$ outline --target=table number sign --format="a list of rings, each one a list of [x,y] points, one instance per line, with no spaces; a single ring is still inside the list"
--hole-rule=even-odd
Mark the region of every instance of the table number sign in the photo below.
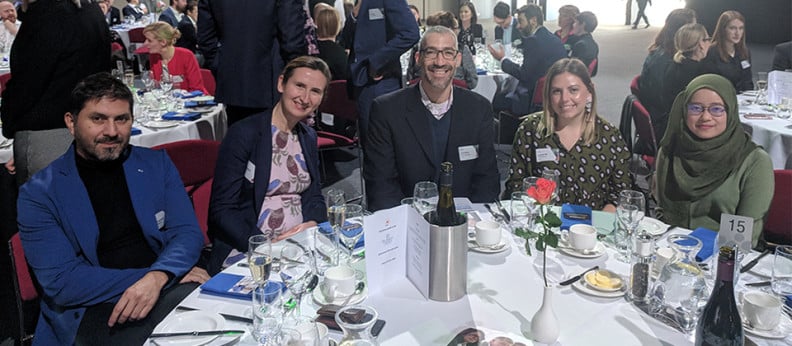
[[[754,219],[749,217],[734,215],[723,213],[720,220],[720,225],[717,243],[719,247],[726,244],[736,244],[740,251],[750,252],[752,247],[753,231]]]

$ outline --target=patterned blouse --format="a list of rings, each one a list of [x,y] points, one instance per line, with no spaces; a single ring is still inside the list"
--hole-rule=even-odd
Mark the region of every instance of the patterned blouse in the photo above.
[[[476,53],[475,46],[475,38],[476,38],[474,34],[473,29],[475,25],[471,25],[469,28],[465,29],[460,25],[459,28],[458,38],[459,50],[463,46],[467,46],[474,57]],[[482,44],[484,44],[483,37],[482,39]]]
[[[506,195],[522,189],[522,179],[529,176],[542,176],[543,169],[551,169],[560,173],[558,195],[562,203],[569,203],[588,206],[595,210],[600,210],[607,204],[616,204],[620,191],[633,188],[633,180],[628,166],[631,155],[618,130],[602,118],[597,117],[595,127],[596,139],[592,145],[585,145],[581,137],[570,151],[565,149],[556,133],[546,137],[536,131],[543,113],[530,114],[520,125],[515,136],[511,158],[510,175],[506,183]],[[559,156],[556,163],[553,159],[537,162],[536,148],[558,149]]]
[[[276,236],[303,222],[301,207],[301,193],[309,187],[311,180],[297,133],[280,131],[276,126],[272,124],[272,161],[269,185],[261,209],[257,225],[263,233],[267,234],[272,230]]]

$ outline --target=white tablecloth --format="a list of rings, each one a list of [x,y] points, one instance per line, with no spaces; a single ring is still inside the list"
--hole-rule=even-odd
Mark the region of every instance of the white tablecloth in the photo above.
[[[753,113],[758,114],[774,114],[774,111],[766,106],[762,106],[753,103],[746,105],[744,101],[749,100],[753,101],[756,97],[750,96],[739,95],[738,100],[741,104],[739,107],[740,119],[746,131],[751,133],[753,141],[764,148],[769,155],[772,161],[774,169],[792,169],[792,120],[775,118],[766,120],[764,119],[746,119],[745,114]]]
[[[468,295],[454,302],[438,302],[425,299],[413,285],[405,279],[379,291],[373,290],[362,304],[373,306],[386,324],[378,340],[383,345],[446,345],[463,327],[474,326],[485,331],[485,339],[489,341],[496,336],[504,335],[531,345],[531,341],[521,331],[530,329],[530,320],[540,306],[542,299],[541,266],[535,261],[539,256],[535,250],[531,258],[509,237],[510,249],[498,254],[468,253]],[[659,322],[635,308],[622,298],[602,298],[586,295],[569,286],[556,289],[552,296],[553,308],[561,326],[559,345],[691,345],[693,336],[683,334]],[[567,278],[595,265],[615,271],[626,278],[629,265],[615,260],[615,251],[609,248],[607,254],[595,259],[579,259],[562,254],[554,249],[548,252],[549,263],[560,263]],[[197,288],[180,305],[203,310],[250,317],[250,302],[204,294]],[[243,345],[255,345],[249,332],[252,326],[227,320],[225,328],[249,330],[238,342]],[[594,212],[594,226],[605,227],[612,225],[613,213]],[[304,315],[311,316],[318,307],[307,293],[301,309]],[[225,272],[249,276],[249,269],[231,265]],[[232,337],[221,337],[210,344],[219,345],[237,341]],[[750,337],[759,345],[779,344],[778,340],[767,340]],[[742,274],[746,280],[758,281],[752,274]],[[331,336],[338,340],[342,334],[331,331]],[[792,342],[790,335],[782,344]],[[175,310],[168,318],[181,311]]]
[[[130,46],[129,31],[135,28],[144,27],[147,25],[141,22],[136,22],[132,24],[123,24],[115,26],[111,28],[114,31],[119,34],[120,37],[123,42],[125,47],[127,50],[126,54],[128,59],[132,59],[134,55],[134,48]]]
[[[140,124],[134,124],[133,126],[141,130],[141,134],[132,136],[130,140],[131,144],[144,147],[152,147],[158,145],[182,140],[195,139],[222,140],[225,135],[227,127],[227,121],[225,111],[223,105],[218,105],[209,113],[204,114],[201,118],[194,121],[184,122],[179,122],[178,126],[162,129],[153,129],[141,126]],[[13,157],[13,146],[0,148],[0,163],[6,162]],[[0,144],[5,138],[0,135]]]

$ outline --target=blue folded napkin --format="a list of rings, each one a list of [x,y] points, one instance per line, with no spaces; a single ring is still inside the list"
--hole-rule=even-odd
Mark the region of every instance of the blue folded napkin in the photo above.
[[[689,235],[698,239],[702,242],[702,247],[696,256],[696,261],[701,262],[705,261],[713,255],[715,243],[717,238],[717,232],[703,227],[699,227],[689,234]],[[693,245],[691,244],[684,244],[684,242],[680,242],[681,245]]]
[[[131,133],[132,136],[141,134],[142,132],[139,128],[133,127],[132,126]]]
[[[477,69],[476,71],[477,75],[487,75],[487,70],[481,69]]]
[[[194,90],[196,91],[189,92],[185,94],[182,94],[181,98],[183,99],[187,99],[200,96],[203,96],[203,92],[199,90]]]
[[[560,218],[562,222],[561,230],[568,230],[572,225],[579,224],[583,224],[592,225],[592,209],[589,207],[581,205],[575,205],[566,203],[562,205]]]
[[[333,232],[333,230],[329,223],[330,222],[323,222],[318,225],[319,229],[320,232],[324,234],[329,234]],[[355,250],[364,246],[364,235],[362,235],[360,239],[358,241],[355,246]]]
[[[207,294],[248,300],[252,299],[252,291],[256,286],[251,277],[240,275],[225,273],[219,273],[204,283],[201,287],[201,292]],[[268,292],[280,289],[285,292],[286,286],[279,282],[269,280],[264,290]]]
[[[185,113],[169,112],[162,115],[162,119],[165,120],[191,121],[201,118],[202,113],[197,112]]]
[[[214,106],[218,104],[213,100],[209,100],[207,101],[186,101],[184,105],[185,108],[199,107],[208,106]]]

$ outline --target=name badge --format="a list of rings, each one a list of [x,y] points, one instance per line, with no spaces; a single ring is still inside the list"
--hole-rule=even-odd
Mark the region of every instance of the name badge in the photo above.
[[[381,8],[373,8],[368,10],[369,18],[369,20],[380,20],[384,19],[384,15]]]
[[[160,229],[162,229],[165,225],[165,212],[162,210],[155,213],[155,219],[157,224],[157,228]]]
[[[476,145],[471,145],[467,146],[462,146],[458,147],[458,151],[460,159],[460,161],[465,161],[477,159],[479,157],[478,152],[478,146]]]
[[[745,60],[743,60],[742,62],[741,60],[741,65],[743,69],[747,69],[747,68],[751,67],[751,65],[749,61]]]
[[[538,163],[545,162],[553,162],[558,163],[557,158],[557,156],[553,149],[549,148],[550,147],[546,147],[544,148],[537,148],[535,152],[536,160]]]
[[[248,161],[244,176],[250,183],[254,183],[255,169],[255,164],[254,164],[250,161]]]

